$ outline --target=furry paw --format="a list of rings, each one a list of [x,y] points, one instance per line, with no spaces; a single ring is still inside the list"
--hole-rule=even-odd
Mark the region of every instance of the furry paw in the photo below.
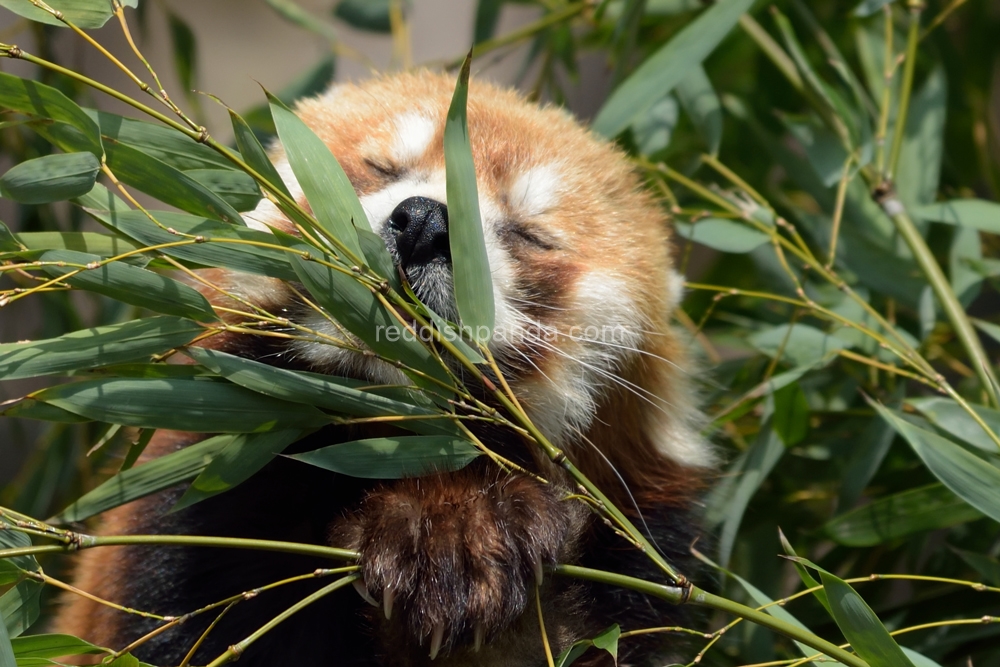
[[[559,490],[523,475],[468,470],[406,480],[374,490],[366,499],[359,513],[335,529],[334,540],[346,541],[361,553],[360,564],[369,601],[381,607],[385,620],[379,623],[388,646],[398,641],[417,642],[426,647],[431,658],[461,644],[477,649],[516,620],[532,599],[533,587],[542,580],[544,566],[570,556],[580,526],[571,503],[560,500]]]

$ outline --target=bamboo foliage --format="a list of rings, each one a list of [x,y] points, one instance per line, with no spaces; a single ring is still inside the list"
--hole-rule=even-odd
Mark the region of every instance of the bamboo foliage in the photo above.
[[[62,376],[71,380],[0,402],[0,416],[51,422],[46,450],[0,498],[0,577],[0,667],[47,664],[69,653],[93,653],[116,665],[136,664],[129,647],[97,647],[67,636],[24,634],[38,618],[41,589],[67,585],[41,568],[61,553],[111,545],[189,544],[307,553],[331,559],[331,568],[272,583],[270,589],[307,577],[334,578],[210,663],[224,665],[296,611],[354,581],[356,554],[335,547],[183,536],[89,536],[63,526],[181,482],[191,482],[178,506],[193,504],[240,484],[298,438],[326,425],[388,421],[410,433],[394,438],[359,440],[296,456],[306,462],[357,477],[393,478],[433,467],[455,469],[482,455],[512,466],[476,439],[467,424],[479,420],[515,430],[577,480],[583,496],[665,573],[667,584],[562,564],[553,573],[617,585],[713,611],[710,628],[612,628],[546,660],[568,666],[588,649],[616,653],[618,644],[645,632],[682,633],[693,643],[689,665],[847,665],[851,667],[938,667],[996,663],[1000,582],[1000,402],[994,361],[1000,329],[995,313],[1000,196],[1000,139],[987,123],[990,77],[943,30],[973,37],[998,21],[984,9],[954,2],[864,1],[850,15],[835,3],[719,1],[710,7],[670,0],[539,1],[540,17],[510,34],[494,35],[502,0],[479,0],[473,58],[528,42],[537,64],[525,84],[558,100],[581,47],[602,49],[620,79],[595,119],[595,130],[620,142],[675,220],[681,264],[712,250],[677,317],[713,369],[704,385],[709,435],[725,450],[728,469],[706,499],[706,522],[719,538],[701,559],[721,574],[714,593],[694,585],[530,422],[479,338],[461,334],[493,327],[492,298],[463,113],[470,60],[463,60],[446,136],[449,200],[468,203],[456,217],[458,322],[447,322],[406,292],[334,156],[287,108],[286,100],[315,91],[329,63],[244,115],[230,109],[236,148],[221,144],[170,98],[130,36],[131,2],[96,0],[0,0],[0,5],[28,19],[74,32],[123,71],[137,89],[117,89],[13,44],[0,44],[0,56],[33,64],[36,80],[0,72],[0,122],[5,146],[31,146],[0,179],[0,195],[24,205],[21,225],[0,225],[0,308],[32,298],[76,321],[67,292],[93,296],[103,319],[27,341],[0,343],[0,380]],[[302,283],[316,300],[313,306],[406,374],[407,387],[373,387],[345,378],[286,370],[199,347],[198,341],[232,330],[352,347],[351,338],[315,331],[232,296],[243,326],[222,323],[225,312],[177,277],[204,267],[218,267]],[[405,4],[341,1],[336,16],[358,28],[391,34],[400,66],[409,62]],[[87,468],[61,444],[74,436],[92,442],[95,463],[118,466],[113,476],[65,498],[52,483]],[[218,433],[182,451],[133,467],[155,428]],[[353,57],[329,23],[287,0],[267,0],[283,18],[325,36],[339,57]],[[248,229],[240,217],[264,196],[296,224],[298,236]],[[147,71],[133,73],[86,31],[117,21]],[[261,137],[277,133],[311,206],[296,203],[262,148]],[[110,96],[135,110],[134,119],[84,108],[64,92],[76,88]],[[372,334],[389,323],[433,332],[390,344]],[[191,32],[175,26],[178,65],[193,78]],[[489,389],[502,412],[482,403],[462,382],[468,376]],[[54,220],[68,199],[72,229],[23,221]],[[232,598],[198,611],[211,615],[250,601]],[[79,231],[83,214],[102,224],[104,232]],[[176,210],[143,206],[137,192]]]

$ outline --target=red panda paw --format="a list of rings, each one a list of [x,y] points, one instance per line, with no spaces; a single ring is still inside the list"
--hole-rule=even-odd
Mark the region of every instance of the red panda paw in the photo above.
[[[560,491],[526,476],[467,470],[406,480],[377,489],[366,498],[360,512],[334,530],[333,544],[351,546],[359,551],[364,586],[358,589],[382,610],[379,631],[387,645],[402,641],[421,644],[431,657],[462,645],[476,649],[516,621],[533,598],[534,586],[541,581],[544,566],[570,557],[583,522],[574,502],[562,500]]]

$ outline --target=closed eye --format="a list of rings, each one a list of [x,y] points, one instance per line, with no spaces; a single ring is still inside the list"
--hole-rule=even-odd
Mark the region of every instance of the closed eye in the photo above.
[[[397,180],[404,175],[405,169],[391,162],[378,160],[373,158],[365,158],[364,162],[380,176],[386,179],[393,180]]]
[[[560,247],[554,243],[543,235],[536,232],[522,223],[516,222],[511,222],[503,227],[500,232],[500,236],[511,242],[518,243],[527,244],[539,249],[550,251],[556,250]]]

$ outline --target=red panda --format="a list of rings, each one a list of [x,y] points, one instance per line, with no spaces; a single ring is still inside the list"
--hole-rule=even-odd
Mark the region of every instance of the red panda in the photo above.
[[[698,498],[714,458],[699,434],[685,345],[669,324],[683,284],[672,265],[668,216],[647,192],[621,151],[592,135],[562,109],[532,105],[516,93],[474,80],[470,89],[468,121],[496,306],[496,332],[489,347],[534,423],[641,528],[681,573],[694,569],[688,548],[698,533]],[[182,490],[167,491],[106,513],[101,532],[234,536],[325,544],[359,550],[364,598],[346,590],[324,598],[270,631],[239,658],[248,665],[436,665],[521,666],[546,664],[535,604],[535,586],[541,584],[542,613],[553,653],[617,623],[625,630],[687,623],[686,611],[617,587],[542,574],[547,564],[572,563],[662,581],[648,557],[613,533],[572,495],[572,481],[513,434],[484,429],[477,434],[492,448],[553,482],[500,470],[483,456],[459,471],[391,481],[359,480],[280,458],[239,487],[178,512],[166,513]],[[344,83],[298,105],[297,113],[328,146],[348,175],[373,226],[422,302],[454,320],[442,135],[455,82],[445,75],[423,72],[387,76],[356,85]],[[82,553],[74,585],[101,598],[164,615],[181,615],[230,595],[329,565],[306,556],[196,548],[112,547]],[[400,382],[399,371],[377,358],[325,343],[226,333],[206,345],[279,366],[390,383]],[[232,608],[206,636],[190,664],[205,664],[319,586],[314,581],[276,588]],[[60,610],[55,629],[119,649],[156,627],[156,623],[75,596]],[[339,337],[340,328],[303,304],[299,291],[275,279],[208,269],[206,278],[240,297]],[[210,619],[200,615],[136,647],[136,658],[157,665],[178,665],[205,631]],[[654,665],[672,657],[677,649],[664,635],[651,634],[622,640],[619,664]],[[328,427],[294,446],[300,451],[379,434],[373,427]],[[265,199],[246,219],[253,228],[292,231],[292,225]],[[205,436],[160,431],[149,446],[149,456],[164,455]],[[294,198],[305,200],[279,145],[271,156]],[[609,654],[591,650],[577,664],[612,664]]]

